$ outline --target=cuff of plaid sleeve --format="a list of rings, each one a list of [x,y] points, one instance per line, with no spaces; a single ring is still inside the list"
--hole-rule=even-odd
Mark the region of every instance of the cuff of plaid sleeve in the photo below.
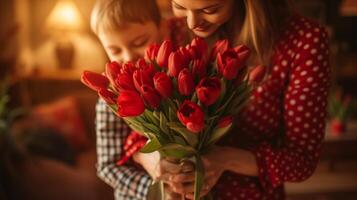
[[[134,131],[132,131],[130,135],[127,138],[125,142],[124,149],[124,154],[117,163],[119,165],[123,165],[129,161],[135,153],[139,151],[146,143],[147,142],[147,138]]]

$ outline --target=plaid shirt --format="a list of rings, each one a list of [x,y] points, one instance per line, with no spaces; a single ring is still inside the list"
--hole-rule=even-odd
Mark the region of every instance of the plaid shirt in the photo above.
[[[105,103],[103,100],[99,100],[96,106],[96,125],[97,171],[98,176],[105,182],[114,188],[114,195],[117,200],[139,200],[146,199],[152,180],[150,176],[145,172],[143,170],[129,164],[119,166],[115,163],[123,156],[124,150],[124,142],[131,130],[122,119],[116,116]]]

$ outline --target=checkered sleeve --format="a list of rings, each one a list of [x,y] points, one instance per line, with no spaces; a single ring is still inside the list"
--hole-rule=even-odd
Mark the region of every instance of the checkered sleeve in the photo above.
[[[127,165],[119,166],[115,163],[123,156],[124,143],[126,138],[130,132],[130,129],[123,120],[115,115],[105,103],[103,100],[99,100],[96,106],[96,135],[97,139],[96,143],[97,151],[97,174],[102,180],[114,188],[117,199],[146,199],[150,185],[152,181],[149,175],[141,169],[134,166]]]

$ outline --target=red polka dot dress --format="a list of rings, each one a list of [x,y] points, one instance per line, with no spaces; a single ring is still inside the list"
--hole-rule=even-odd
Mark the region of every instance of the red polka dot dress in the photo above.
[[[224,173],[213,190],[214,199],[232,200],[237,199],[259,199],[278,200],[285,198],[283,182],[300,182],[305,180],[313,174],[319,158],[321,146],[324,134],[327,98],[330,81],[330,70],[328,62],[328,38],[324,29],[315,23],[299,16],[294,16],[284,29],[283,34],[277,44],[275,53],[272,60],[271,72],[266,81],[254,91],[249,103],[242,114],[238,116],[236,129],[229,134],[225,141],[226,145],[234,146],[252,151],[256,156],[259,173],[259,177],[250,177],[229,172]]]

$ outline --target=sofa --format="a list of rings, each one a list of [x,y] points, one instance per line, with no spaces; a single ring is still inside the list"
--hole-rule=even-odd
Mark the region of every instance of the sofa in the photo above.
[[[14,167],[21,183],[12,192],[20,192],[21,199],[50,200],[79,200],[83,199],[90,200],[109,200],[113,199],[113,190],[96,176],[95,125],[94,126],[95,111],[95,106],[98,96],[80,83],[79,79],[47,78],[31,77],[16,81],[11,90],[12,103],[28,110],[27,124],[22,122],[15,130],[12,134],[18,146],[22,147],[21,151],[26,152],[22,163]],[[26,145],[22,145],[22,142],[26,141],[23,136],[28,129],[27,126],[51,128],[62,133],[53,133],[60,134],[66,140],[73,150],[71,154],[66,156],[74,158],[73,162],[65,162],[57,157],[46,154],[37,148],[35,153],[26,151]],[[51,144],[43,144],[47,146],[51,147]]]

